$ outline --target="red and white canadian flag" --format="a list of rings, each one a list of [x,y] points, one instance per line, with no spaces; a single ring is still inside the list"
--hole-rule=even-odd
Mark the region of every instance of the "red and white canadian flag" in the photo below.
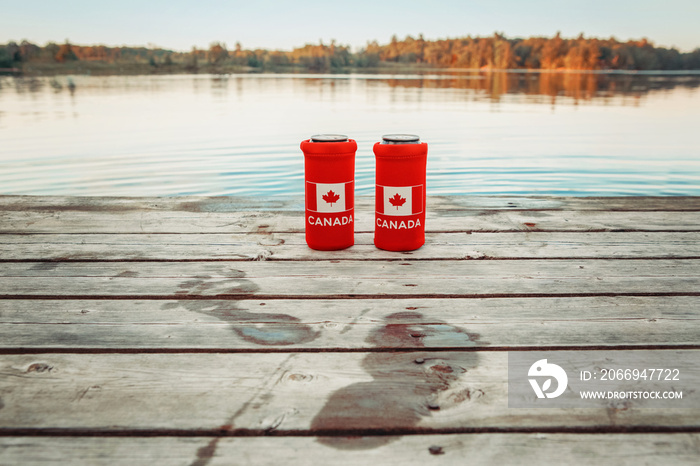
[[[306,208],[311,211],[325,213],[343,212],[353,208],[354,191],[354,181],[342,183],[317,183],[306,181]]]
[[[397,187],[376,185],[376,209],[377,213],[390,216],[408,216],[422,213],[423,209],[423,185]]]

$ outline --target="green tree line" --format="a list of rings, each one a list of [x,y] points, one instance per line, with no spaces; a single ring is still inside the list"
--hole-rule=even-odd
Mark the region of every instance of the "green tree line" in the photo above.
[[[554,37],[509,38],[497,33],[488,37],[468,37],[439,40],[425,40],[421,34],[416,38],[409,36],[400,41],[395,35],[388,44],[379,45],[375,40],[354,53],[349,46],[332,43],[309,44],[289,51],[278,51],[262,49],[248,50],[237,43],[231,50],[222,42],[214,42],[206,49],[193,48],[187,52],[179,52],[158,48],[136,47],[110,47],[102,45],[81,46],[66,42],[62,44],[52,43],[41,46],[25,41],[0,45],[0,68],[22,68],[24,64],[91,62],[110,64],[138,64],[166,70],[173,68],[195,71],[199,69],[238,68],[257,70],[269,70],[293,68],[322,72],[349,69],[404,65],[445,68],[554,70],[561,69],[586,70],[700,70],[700,48],[685,54],[674,48],[657,47],[646,39],[622,42],[612,38],[607,39],[579,37],[567,39],[558,34]]]

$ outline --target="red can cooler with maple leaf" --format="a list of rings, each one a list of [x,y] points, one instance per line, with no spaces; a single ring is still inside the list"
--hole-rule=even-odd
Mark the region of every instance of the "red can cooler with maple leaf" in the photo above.
[[[354,245],[354,183],[356,142],[343,135],[324,134],[313,136],[300,144],[305,157],[305,222],[306,242],[310,248],[320,250],[340,250]]]
[[[374,242],[377,248],[392,251],[408,251],[420,248],[425,242],[426,184],[427,143],[420,143],[419,137],[414,135],[396,134],[383,136],[382,141],[375,144],[373,149],[376,159],[376,197]]]

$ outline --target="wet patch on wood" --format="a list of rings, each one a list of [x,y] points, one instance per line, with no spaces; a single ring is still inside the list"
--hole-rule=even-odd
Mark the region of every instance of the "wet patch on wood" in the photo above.
[[[198,449],[196,454],[197,458],[190,466],[205,466],[210,463],[214,456],[216,452],[217,445],[221,439],[221,436],[213,439],[206,445]]]
[[[265,346],[282,346],[308,343],[319,337],[321,333],[310,326],[302,323],[299,318],[283,313],[262,313],[252,312],[238,307],[238,300],[188,300],[162,304],[161,309],[165,310],[179,307],[195,312],[207,315],[229,323],[246,324],[231,326],[232,332],[247,342]],[[259,291],[259,286],[253,282],[244,278],[246,273],[240,271],[233,271],[234,278],[224,280],[207,277],[184,281],[179,285],[180,291],[175,294],[182,295],[198,295],[214,287],[230,287],[230,293],[243,294],[253,294]]]
[[[362,368],[375,380],[350,385],[335,391],[312,421],[311,428],[317,431],[348,430],[361,432],[371,426],[372,433],[390,434],[384,435],[349,437],[318,437],[317,442],[341,450],[361,450],[375,448],[391,443],[398,438],[390,435],[393,429],[415,428],[423,418],[440,409],[437,395],[448,390],[468,371],[478,366],[480,356],[474,352],[411,353],[369,353],[362,361]],[[479,339],[479,335],[441,321],[421,322],[423,316],[416,312],[398,312],[385,317],[386,324],[371,333],[366,341],[376,347],[428,347],[436,340],[453,342],[455,346],[473,346]],[[454,399],[452,405],[458,403],[460,399]],[[408,319],[412,323],[401,323]]]

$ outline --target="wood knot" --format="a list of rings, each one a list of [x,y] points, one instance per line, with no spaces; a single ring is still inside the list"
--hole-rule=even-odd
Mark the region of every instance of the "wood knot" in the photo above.
[[[431,446],[430,446],[428,450],[429,450],[430,454],[435,455],[441,455],[445,453],[443,447],[435,445]]]
[[[313,380],[313,375],[300,373],[299,373],[288,374],[287,379],[294,382],[309,382]]]
[[[34,363],[29,366],[26,371],[28,373],[33,372],[37,372],[42,373],[48,371],[50,372],[54,367],[49,365],[45,363]]]
[[[264,261],[266,260],[274,254],[271,251],[267,250],[263,250],[258,252],[253,256],[252,260],[255,261]]]

